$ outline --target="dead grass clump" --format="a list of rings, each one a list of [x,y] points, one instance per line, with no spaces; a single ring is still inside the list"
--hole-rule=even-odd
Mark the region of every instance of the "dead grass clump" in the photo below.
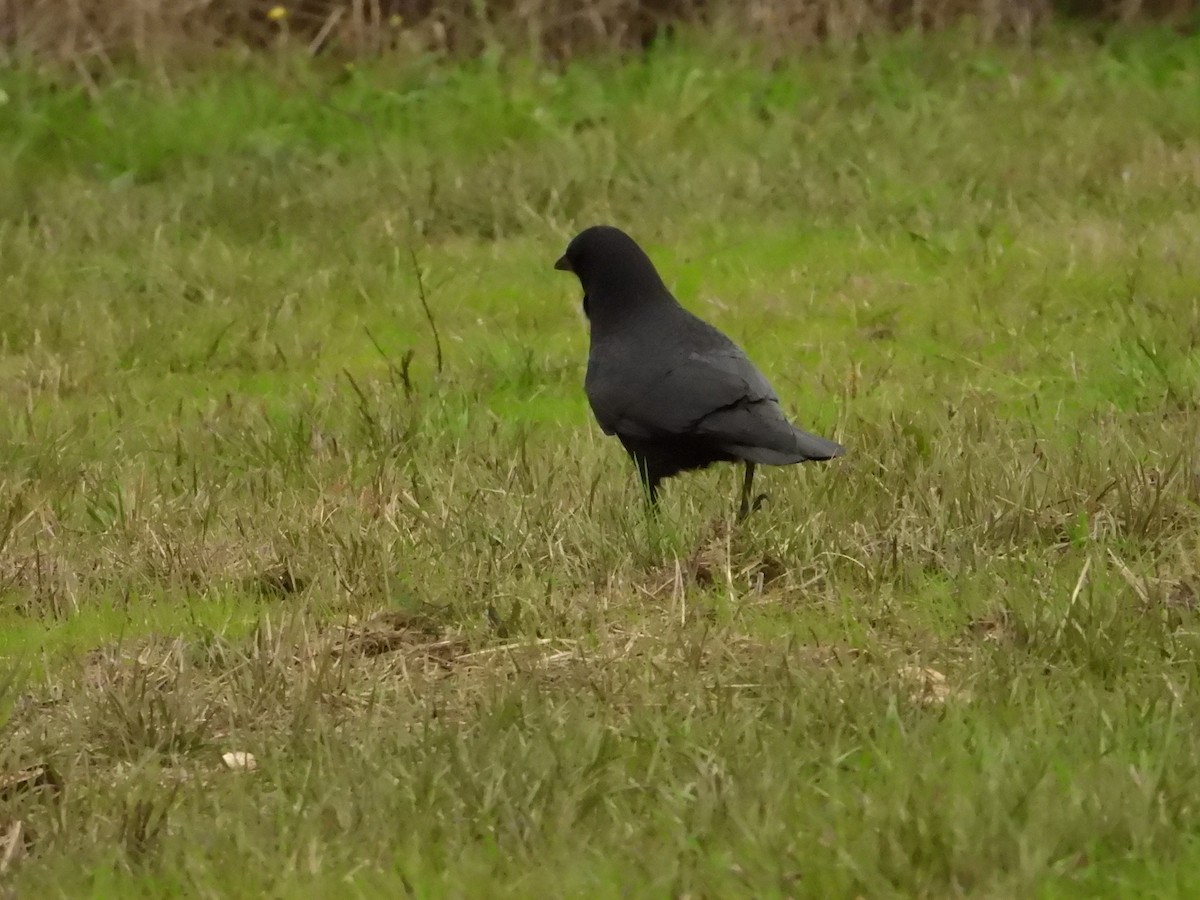
[[[409,651],[447,664],[467,649],[466,641],[460,636],[453,635],[445,636],[434,622],[420,615],[397,610],[381,612],[364,620],[353,619],[344,625],[336,626],[327,636],[330,652],[336,656],[348,655],[372,658],[390,653]]]

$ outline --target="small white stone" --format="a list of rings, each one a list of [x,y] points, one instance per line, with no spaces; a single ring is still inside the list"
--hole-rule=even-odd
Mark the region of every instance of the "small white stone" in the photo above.
[[[232,771],[254,771],[257,767],[257,762],[253,754],[243,751],[230,751],[222,754],[222,761],[227,768]]]

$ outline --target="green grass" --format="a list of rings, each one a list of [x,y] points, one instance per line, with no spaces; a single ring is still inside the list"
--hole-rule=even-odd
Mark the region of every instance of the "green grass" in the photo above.
[[[1195,896],[1200,855],[1200,629],[1200,413],[1200,41],[1148,31],[1115,35],[1102,45],[1059,34],[1026,49],[977,48],[959,39],[902,38],[768,63],[749,50],[695,39],[636,58],[599,58],[554,72],[506,59],[462,65],[416,58],[337,72],[276,57],[82,88],[25,70],[0,77],[0,650],[0,771],[52,765],[61,791],[0,789],[0,830],[19,820],[33,840],[4,876],[22,896]],[[602,220],[642,240],[683,302],[742,342],[803,424],[851,448],[835,465],[765,472],[771,502],[742,528],[731,524],[737,476],[727,467],[670,481],[661,524],[645,521],[630,465],[593,424],[581,389],[587,341],[576,282],[550,268],[573,231]],[[254,752],[256,772],[225,771],[227,750]],[[418,293],[418,268],[443,352],[442,372]]]

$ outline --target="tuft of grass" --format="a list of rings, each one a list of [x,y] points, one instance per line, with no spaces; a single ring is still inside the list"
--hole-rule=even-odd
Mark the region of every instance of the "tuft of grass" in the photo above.
[[[512,56],[457,64],[393,58],[334,75],[290,56],[81,88],[28,68],[0,74],[0,604],[0,837],[21,837],[2,874],[28,896],[361,893],[514,896],[1192,895],[1195,891],[1197,762],[1198,416],[1200,43],[1156,31],[1096,44],[1065,33],[1016,49],[907,35],[775,62],[742,45],[666,44],[637,59],[595,58],[550,71]],[[742,341],[800,421],[851,448],[837,465],[766,472],[770,503],[740,528],[732,523],[736,476],[722,468],[671,481],[661,521],[646,520],[629,463],[593,426],[581,388],[587,342],[576,286],[550,269],[574,230],[603,219],[644,240],[680,300]],[[230,769],[227,753],[253,754],[257,767]],[[21,775],[53,771],[53,791]]]

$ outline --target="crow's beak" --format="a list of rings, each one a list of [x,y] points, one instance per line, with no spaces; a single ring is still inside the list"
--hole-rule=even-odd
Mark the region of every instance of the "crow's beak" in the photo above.
[[[562,271],[573,271],[571,264],[566,255],[562,255],[554,264],[554,269]]]

